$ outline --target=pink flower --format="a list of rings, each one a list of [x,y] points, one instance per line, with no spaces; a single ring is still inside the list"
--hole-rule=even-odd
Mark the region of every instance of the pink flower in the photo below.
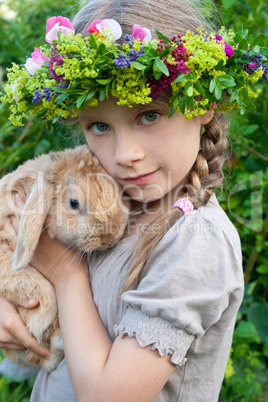
[[[91,33],[98,32],[100,31],[96,28],[96,25],[101,23],[104,20],[97,20],[93,22],[89,25],[89,26],[87,30],[87,32]]]
[[[256,65],[256,63],[255,62],[251,62],[249,65],[250,68],[254,68]]]
[[[132,35],[136,40],[138,39],[142,41],[140,42],[147,42],[151,41],[151,33],[149,29],[141,27],[140,25],[136,24],[133,26]]]
[[[112,19],[106,19],[102,20],[97,20],[91,23],[86,31],[90,33],[98,32],[108,39],[113,42],[121,37],[122,33],[122,31],[121,27],[118,22]]]
[[[224,48],[225,52],[225,53],[227,56],[229,58],[234,55],[234,52],[232,48],[228,43],[224,42],[225,50]]]
[[[216,40],[218,41],[222,41],[223,37],[222,39],[222,36],[216,34],[215,37]]]
[[[66,35],[70,35],[72,33],[70,32],[75,32],[75,30],[70,20],[67,18],[59,16],[58,17],[52,16],[54,17],[50,17],[47,21],[46,34],[45,39],[48,43],[52,43],[53,40],[57,39],[58,32],[60,31],[64,34]]]
[[[25,66],[25,67],[30,74],[32,75],[36,72],[35,71],[41,68],[45,61],[49,61],[49,58],[44,54],[39,49],[35,47],[35,49],[33,53],[31,53],[31,55],[32,57],[27,59]]]

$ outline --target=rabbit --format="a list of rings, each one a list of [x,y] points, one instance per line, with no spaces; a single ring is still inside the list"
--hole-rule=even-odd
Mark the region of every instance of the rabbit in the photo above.
[[[17,170],[4,176],[0,181],[0,296],[4,297],[16,305],[21,316],[31,333],[35,336],[39,343],[50,349],[51,355],[50,360],[44,359],[29,350],[21,351],[15,351],[3,349],[5,356],[12,362],[22,366],[41,368],[48,372],[55,370],[64,355],[57,311],[57,304],[54,289],[50,282],[29,264],[39,239],[43,227],[47,228],[50,238],[55,237],[67,245],[76,249],[81,253],[105,249],[114,245],[121,237],[126,226],[129,212],[129,203],[121,197],[119,185],[109,176],[105,172],[86,145],[71,149],[42,155],[19,166]],[[17,191],[26,202],[20,218],[18,236],[11,223],[11,216],[17,213],[13,197]],[[20,307],[20,302],[28,298],[35,298],[39,300],[39,305],[31,310]]]

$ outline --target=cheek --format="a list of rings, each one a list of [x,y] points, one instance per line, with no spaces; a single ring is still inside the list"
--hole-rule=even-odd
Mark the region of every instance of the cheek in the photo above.
[[[99,161],[101,165],[108,174],[112,175],[113,158],[112,151],[112,147],[107,144],[106,141],[99,138],[97,139],[88,135],[85,135],[87,143],[90,149],[93,154]]]

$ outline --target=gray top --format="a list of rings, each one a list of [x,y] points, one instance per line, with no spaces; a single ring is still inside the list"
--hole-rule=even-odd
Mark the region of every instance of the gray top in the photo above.
[[[236,315],[243,297],[243,278],[240,240],[234,227],[213,196],[207,205],[185,215],[170,229],[151,254],[143,271],[138,289],[130,290],[120,296],[126,273],[127,265],[125,261],[137,239],[137,235],[121,240],[111,249],[100,252],[93,252],[88,259],[90,281],[97,310],[109,335],[113,341],[116,335],[136,337],[141,347],[151,345],[152,349],[157,349],[161,356],[169,354],[173,363],[178,365],[164,387],[156,398],[155,402],[179,401],[184,402],[217,402],[231,345]],[[49,375],[41,371],[38,376],[32,394],[31,402],[72,402],[76,400],[71,385],[65,360],[63,360],[57,369]]]

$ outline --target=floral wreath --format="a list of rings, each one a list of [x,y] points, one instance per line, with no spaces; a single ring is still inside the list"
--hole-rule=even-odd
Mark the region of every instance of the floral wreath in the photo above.
[[[118,99],[118,105],[147,104],[171,87],[172,94],[170,100],[171,106],[170,117],[176,110],[187,118],[205,113],[209,108],[209,103],[216,103],[216,110],[227,111],[237,107],[244,114],[246,108],[255,110],[254,99],[260,94],[260,89],[256,89],[255,84],[261,77],[268,81],[268,67],[265,63],[268,50],[264,43],[265,35],[261,34],[249,43],[247,39],[247,32],[242,36],[222,27],[218,34],[206,33],[202,27],[197,30],[197,34],[188,31],[184,36],[180,34],[169,39],[156,29],[158,40],[152,40],[150,31],[138,25],[133,26],[132,35],[124,35],[124,42],[121,46],[114,42],[122,36],[121,26],[114,20],[109,19],[94,21],[88,28],[89,36],[83,38],[81,34],[75,35],[75,30],[69,19],[60,16],[48,18],[45,40],[51,45],[46,47],[36,48],[23,66],[14,65],[8,71],[8,82],[5,87],[5,94],[0,100],[11,103],[11,113],[10,120],[16,125],[23,125],[23,118],[29,113],[51,124],[58,120],[77,116],[87,105],[94,106],[111,95]]]

